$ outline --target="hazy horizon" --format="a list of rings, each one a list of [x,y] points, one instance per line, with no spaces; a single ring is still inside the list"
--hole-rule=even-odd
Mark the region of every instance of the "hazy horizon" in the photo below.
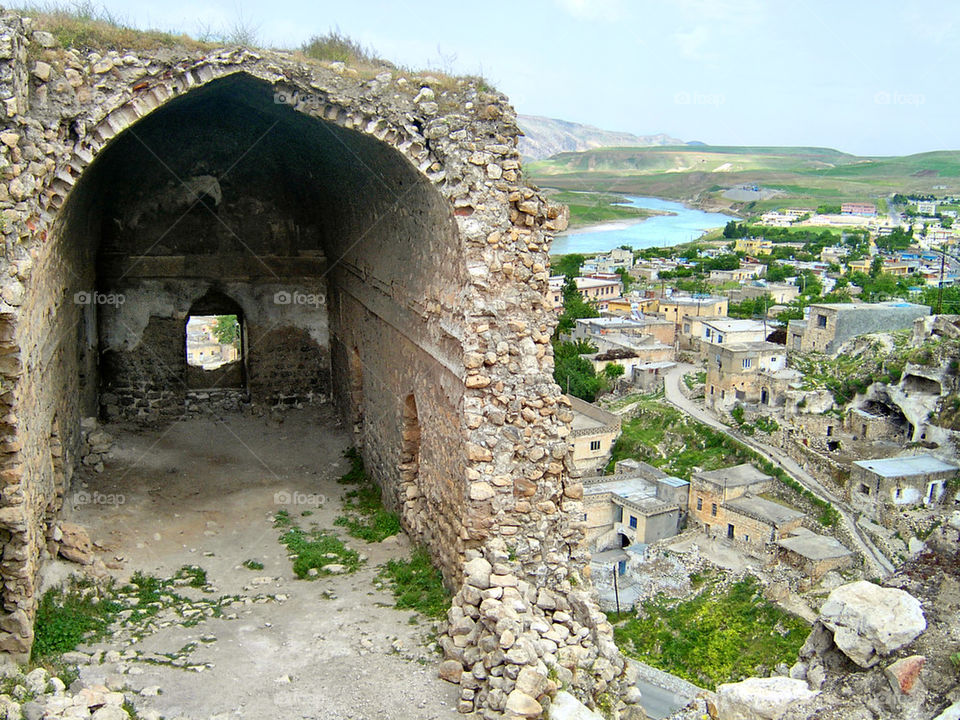
[[[960,49],[951,41],[960,22],[960,5],[928,1],[910,3],[876,2],[773,4],[757,0],[680,0],[667,4],[621,0],[530,0],[522,4],[492,0],[479,9],[429,0],[412,5],[381,2],[336,3],[278,0],[268,6],[233,0],[210,0],[199,7],[186,0],[106,0],[100,4],[121,20],[139,27],[200,34],[225,33],[238,24],[255,29],[261,46],[295,48],[314,35],[336,28],[399,65],[482,75],[508,96],[519,113],[556,118],[639,135],[661,134],[712,145],[811,146],[832,148],[856,155],[899,155],[960,148],[960,135],[953,117],[960,114],[960,97],[948,88],[950,68],[960,66]]]

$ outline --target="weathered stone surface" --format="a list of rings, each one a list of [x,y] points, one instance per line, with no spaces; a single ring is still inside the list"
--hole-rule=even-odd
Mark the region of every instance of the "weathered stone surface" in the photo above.
[[[60,529],[62,536],[59,549],[60,555],[69,560],[85,565],[93,562],[93,551],[92,544],[85,528],[75,523],[69,522],[60,522]]]
[[[866,581],[859,581],[834,589],[820,609],[820,622],[832,631],[834,642],[841,651],[857,664],[864,668],[871,667],[879,662],[880,658],[906,646],[926,629],[926,623],[920,603],[905,591],[893,588],[885,588]]]
[[[910,695],[917,689],[926,659],[923,655],[913,655],[896,661],[885,668],[884,672],[894,692],[898,694]]]
[[[548,716],[549,720],[603,720],[603,716],[591,710],[570,693],[565,691],[560,691],[554,697],[548,712]]]
[[[440,665],[438,669],[438,676],[442,679],[455,684],[460,682],[463,671],[463,667],[461,663],[455,660],[444,660]]]
[[[543,709],[541,705],[533,698],[520,691],[515,689],[509,695],[506,702],[505,709],[509,712],[522,717],[535,717],[539,715]]]
[[[717,712],[718,720],[778,720],[795,705],[813,699],[819,693],[810,690],[805,682],[785,677],[772,677],[768,678],[750,678],[737,683],[720,684],[717,688]]]

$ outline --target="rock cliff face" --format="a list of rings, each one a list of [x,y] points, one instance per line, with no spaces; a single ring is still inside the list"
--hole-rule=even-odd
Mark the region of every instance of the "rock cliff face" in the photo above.
[[[612,642],[612,631],[590,597],[581,542],[582,486],[575,478],[566,440],[573,415],[552,376],[553,313],[545,302],[551,233],[564,229],[567,214],[521,181],[516,116],[504,96],[486,92],[470,81],[411,76],[381,69],[365,74],[337,63],[304,63],[288,54],[234,48],[205,52],[171,49],[91,52],[65,47],[16,13],[0,17],[0,81],[5,121],[0,137],[0,212],[6,252],[0,268],[0,397],[3,427],[0,538],[4,545],[0,652],[24,658],[31,648],[38,570],[75,467],[92,452],[81,418],[98,415],[157,424],[188,411],[184,327],[190,312],[241,315],[249,342],[244,378],[253,401],[268,405],[332,398],[354,428],[366,463],[413,539],[426,545],[457,597],[443,647],[460,666],[461,710],[531,717],[554,693],[553,667],[587,703],[616,703],[624,686],[625,664]]]
[[[531,159],[543,159],[561,152],[578,152],[603,147],[635,147],[659,145],[682,145],[683,141],[664,134],[645,135],[640,136],[629,133],[604,130],[592,126],[538,116],[518,115],[518,123],[524,134],[520,139],[518,147],[522,156]]]

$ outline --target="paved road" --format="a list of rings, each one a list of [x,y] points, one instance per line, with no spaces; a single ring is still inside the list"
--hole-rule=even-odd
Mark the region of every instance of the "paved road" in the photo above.
[[[641,703],[648,717],[654,720],[661,720],[668,717],[687,704],[686,699],[670,691],[651,684],[639,679],[636,684],[642,695]]]
[[[736,432],[722,423],[713,415],[685,396],[679,387],[684,374],[700,369],[688,364],[679,364],[665,376],[665,395],[668,402],[695,419],[720,431],[734,439],[748,446],[766,459],[778,465],[792,477],[818,497],[831,503],[836,509],[874,574],[884,577],[895,572],[895,567],[876,547],[857,524],[854,511],[843,501],[813,477],[794,460],[782,450]]]

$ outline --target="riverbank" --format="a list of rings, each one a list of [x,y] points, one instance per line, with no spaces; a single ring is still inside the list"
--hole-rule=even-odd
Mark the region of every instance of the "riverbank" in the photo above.
[[[738,219],[722,213],[705,212],[676,202],[649,197],[623,196],[619,207],[637,209],[652,214],[645,219],[620,218],[575,228],[559,235],[554,240],[551,254],[559,255],[573,253],[601,253],[627,244],[634,249],[675,246],[695,241],[711,230],[722,227],[729,221]]]

